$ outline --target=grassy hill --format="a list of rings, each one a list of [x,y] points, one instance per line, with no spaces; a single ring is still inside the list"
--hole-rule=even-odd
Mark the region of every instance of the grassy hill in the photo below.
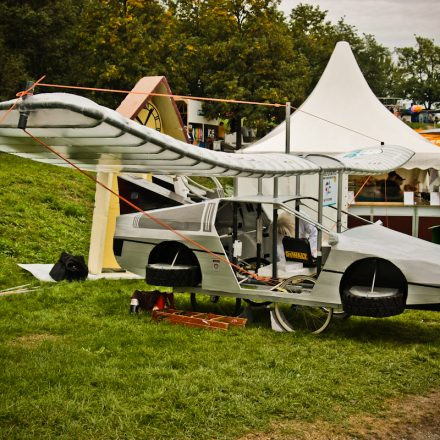
[[[227,332],[212,331],[153,323],[147,314],[128,315],[130,297],[134,289],[146,289],[143,281],[100,281],[95,282],[43,284],[40,290],[26,295],[0,296],[0,439],[40,439],[119,439],[178,440],[237,439],[250,432],[261,433],[247,438],[310,438],[305,430],[299,431],[296,422],[331,422],[350,435],[350,416],[381,413],[388,398],[423,393],[440,387],[440,318],[437,313],[412,311],[386,320],[355,318],[334,322],[326,333],[316,336],[300,332],[279,334],[270,329],[267,314],[263,310],[245,330],[234,329]],[[87,255],[95,186],[83,176],[72,170],[52,167],[0,154],[0,287],[6,287],[35,281],[16,266],[17,262],[55,262],[62,250]],[[176,297],[177,307],[189,309],[188,295]],[[270,435],[274,427],[283,431],[278,437]]]
[[[0,273],[0,288],[8,287],[28,282],[32,278],[15,264],[20,263],[55,263],[63,250],[78,255],[87,255],[93,209],[94,191],[94,184],[75,170],[47,165],[0,153],[0,264],[2,269]]]

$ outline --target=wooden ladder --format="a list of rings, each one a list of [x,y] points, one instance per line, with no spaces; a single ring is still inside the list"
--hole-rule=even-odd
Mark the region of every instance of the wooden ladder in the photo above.
[[[198,327],[214,329],[227,330],[232,326],[244,327],[246,325],[247,319],[243,318],[233,317],[208,313],[185,311],[170,309],[165,310],[156,310],[152,312],[152,318],[156,321],[160,321],[164,320],[173,324],[178,324],[186,326]]]

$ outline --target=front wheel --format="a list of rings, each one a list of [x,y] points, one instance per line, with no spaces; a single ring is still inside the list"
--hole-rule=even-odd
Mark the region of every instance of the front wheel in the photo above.
[[[317,306],[308,306],[275,302],[274,306],[274,310],[276,318],[283,329],[289,332],[293,332],[298,330],[310,332],[314,334],[318,334],[324,331],[329,325],[333,316],[333,308],[324,308]],[[298,293],[311,291],[316,282],[315,278],[303,275],[298,275],[288,279],[278,287],[288,292],[293,292]]]

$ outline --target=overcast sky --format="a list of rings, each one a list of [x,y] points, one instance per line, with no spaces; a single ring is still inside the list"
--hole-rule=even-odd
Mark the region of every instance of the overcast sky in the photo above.
[[[414,34],[435,39],[436,44],[440,45],[440,0],[300,0],[282,0],[281,8],[288,17],[291,10],[300,3],[306,3],[319,6],[323,10],[328,10],[327,18],[334,23],[342,16],[348,24],[356,26],[360,34],[364,33],[373,34],[378,42],[392,49],[396,47],[415,46]]]

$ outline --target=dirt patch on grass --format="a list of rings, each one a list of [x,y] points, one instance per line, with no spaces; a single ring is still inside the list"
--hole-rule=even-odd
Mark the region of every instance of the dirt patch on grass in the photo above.
[[[330,423],[320,420],[311,423],[301,422],[288,422],[273,426],[273,430],[264,434],[255,433],[245,436],[240,440],[325,440],[329,439],[336,440],[364,439],[385,440],[440,440],[440,390],[423,396],[410,396],[400,400],[389,401],[384,412],[377,416],[363,415],[353,416],[346,419],[343,424]]]
[[[10,345],[16,347],[30,348],[34,348],[40,346],[43,342],[48,341],[56,341],[62,338],[59,336],[48,334],[30,334],[26,335],[13,339],[10,343]]]

